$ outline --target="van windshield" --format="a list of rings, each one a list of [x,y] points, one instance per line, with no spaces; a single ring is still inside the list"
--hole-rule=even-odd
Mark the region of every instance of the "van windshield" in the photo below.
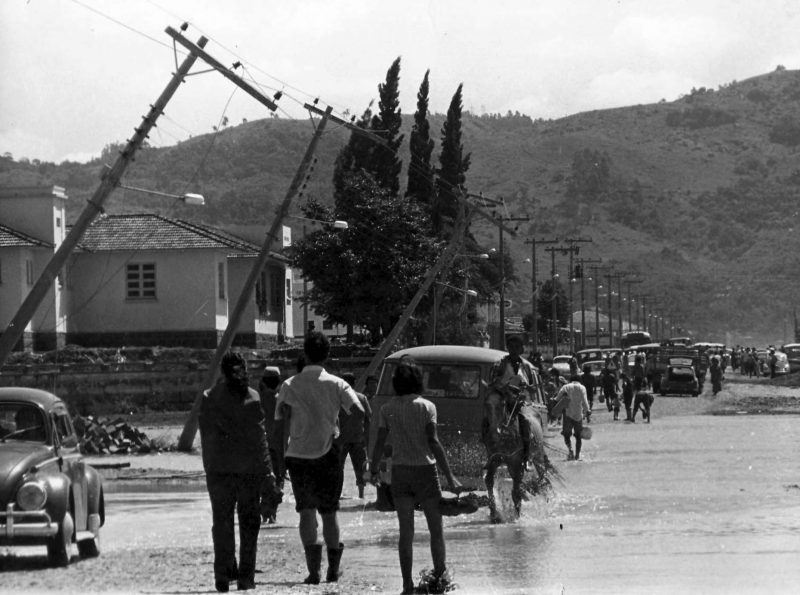
[[[480,385],[481,379],[480,368],[476,365],[427,363],[417,362],[423,373],[424,397],[433,399],[444,398],[478,399],[480,392]],[[377,394],[392,396],[396,394],[392,385],[392,378],[396,366],[395,362],[385,362]]]

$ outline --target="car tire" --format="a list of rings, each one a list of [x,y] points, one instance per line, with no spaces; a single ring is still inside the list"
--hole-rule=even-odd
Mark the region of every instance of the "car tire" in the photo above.
[[[68,566],[70,562],[72,554],[72,538],[74,531],[74,523],[70,513],[66,512],[59,526],[58,533],[48,542],[47,547],[48,559],[52,566]]]
[[[78,551],[81,558],[92,558],[100,556],[99,539],[99,534],[98,536],[77,542]]]

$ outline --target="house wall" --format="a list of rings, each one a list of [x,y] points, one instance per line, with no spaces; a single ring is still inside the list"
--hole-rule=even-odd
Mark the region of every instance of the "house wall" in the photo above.
[[[10,296],[14,301],[7,301],[0,296],[0,315],[4,328],[17,311],[32,287],[27,281],[25,260],[33,262],[33,283],[37,280],[66,236],[66,219],[65,208],[67,197],[63,188],[56,186],[37,186],[33,187],[13,187],[0,189],[0,219],[7,225],[36,239],[53,245],[53,248],[27,248],[25,253],[17,262],[12,255],[12,266],[19,269],[21,275],[17,282],[18,294]],[[66,329],[66,321],[61,284],[55,281],[34,314],[25,332],[31,335],[32,345],[25,344],[26,348],[41,350],[53,349],[63,345]]]
[[[187,251],[130,252],[91,254],[83,252],[74,254],[69,267],[67,282],[71,314],[68,326],[70,342],[97,346],[113,344],[140,344],[215,346],[219,336],[227,324],[227,302],[218,298],[217,263],[225,260],[225,252],[212,250],[185,250]],[[156,263],[156,299],[127,299],[126,294],[126,266],[130,263]]]

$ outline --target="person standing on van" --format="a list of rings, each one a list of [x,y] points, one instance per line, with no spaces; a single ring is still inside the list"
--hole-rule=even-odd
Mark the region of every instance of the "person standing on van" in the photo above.
[[[320,584],[322,545],[318,543],[317,511],[322,519],[322,533],[327,548],[328,568],[326,578],[327,582],[337,582],[340,575],[340,563],[344,546],[341,542],[337,514],[342,483],[338,449],[334,442],[339,433],[338,418],[340,408],[348,413],[353,409],[360,410],[361,404],[353,388],[341,378],[327,372],[322,366],[329,355],[330,345],[328,338],[319,331],[311,331],[306,337],[304,344],[305,364],[297,374],[284,381],[280,388],[275,416],[276,421],[285,420],[288,427],[288,443],[285,448],[285,466],[289,473],[299,519],[299,531],[309,573],[304,584]]]
[[[392,383],[396,395],[379,409],[378,433],[372,454],[369,475],[372,483],[377,483],[380,463],[387,438],[391,436],[392,449],[392,477],[391,490],[399,525],[398,547],[404,595],[418,592],[445,593],[451,581],[446,564],[446,550],[440,506],[441,492],[437,464],[444,474],[451,492],[458,493],[462,486],[452,473],[444,450],[437,436],[437,414],[435,404],[419,395],[423,389],[422,371],[412,358],[402,358],[394,371]],[[433,560],[433,574],[425,591],[416,591],[412,573],[415,505],[420,505],[425,515],[430,536],[430,547]]]

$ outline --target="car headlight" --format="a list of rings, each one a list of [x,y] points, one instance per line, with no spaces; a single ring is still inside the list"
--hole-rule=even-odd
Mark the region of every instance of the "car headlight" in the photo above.
[[[28,481],[17,491],[16,501],[21,509],[27,511],[38,510],[43,507],[47,499],[47,492],[43,483],[38,481]]]

